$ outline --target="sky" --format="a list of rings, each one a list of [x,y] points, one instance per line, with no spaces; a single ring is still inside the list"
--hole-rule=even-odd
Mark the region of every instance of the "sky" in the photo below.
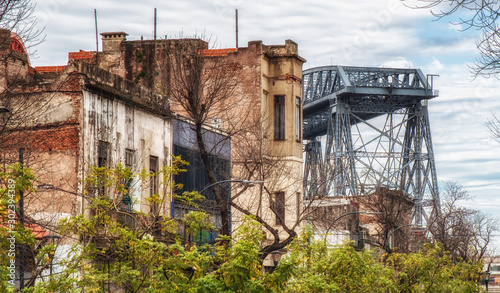
[[[216,48],[235,47],[235,8],[239,15],[239,47],[245,47],[248,41],[261,40],[266,44],[284,44],[285,39],[292,39],[299,44],[299,54],[307,60],[304,69],[327,65],[420,68],[426,74],[436,74],[434,88],[439,90],[439,96],[429,102],[430,121],[438,179],[441,183],[448,180],[456,181],[472,194],[475,199],[465,203],[468,207],[479,209],[493,216],[500,214],[500,140],[496,141],[489,132],[485,124],[494,112],[500,116],[500,84],[496,78],[474,78],[469,68],[478,56],[475,44],[481,33],[475,30],[463,31],[461,26],[452,23],[459,15],[437,21],[426,9],[410,9],[415,4],[411,1],[388,0],[327,1],[323,0],[251,0],[184,0],[180,1],[126,0],[90,0],[82,1],[60,0],[35,0],[39,27],[45,27],[46,40],[36,47],[36,55],[32,56],[31,62],[33,66],[62,65],[67,63],[67,53],[80,50],[96,50],[94,18],[94,7],[97,11],[98,32],[126,31],[129,40],[153,39],[153,11],[157,8],[157,38],[203,35],[210,39]],[[500,236],[496,245],[500,248]]]

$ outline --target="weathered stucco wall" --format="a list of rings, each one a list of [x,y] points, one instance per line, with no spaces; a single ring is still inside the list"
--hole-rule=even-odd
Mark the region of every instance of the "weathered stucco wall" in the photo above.
[[[283,192],[285,199],[285,223],[288,228],[295,229],[299,218],[303,215],[302,180],[302,114],[296,119],[296,98],[300,100],[300,114],[302,110],[302,93],[301,84],[303,59],[298,55],[297,43],[287,40],[285,45],[273,46],[266,46],[260,41],[249,42],[247,48],[238,48],[237,53],[229,54],[228,58],[236,61],[242,68],[241,76],[245,78],[237,84],[236,95],[247,100],[236,117],[247,115],[254,118],[247,120],[247,125],[240,125],[244,130],[246,126],[247,132],[233,139],[233,178],[241,178],[265,181],[265,189],[258,185],[250,188],[236,199],[237,204],[263,219],[279,232],[281,239],[285,239],[288,235],[284,230],[282,224],[277,223],[276,216],[271,210],[271,205],[275,203],[276,193]],[[275,140],[274,133],[275,122],[274,111],[275,96],[285,96],[285,136],[283,140]],[[233,208],[233,226],[236,230],[243,214]],[[297,126],[299,126],[299,138],[296,137]],[[261,166],[257,170],[252,168],[257,165]],[[242,187],[236,189],[233,193],[237,193]],[[267,238],[273,240],[269,232]],[[248,170],[253,170],[253,175]]]
[[[159,169],[168,162],[172,147],[172,128],[170,120],[127,105],[121,101],[89,91],[83,91],[83,112],[81,124],[81,142],[80,170],[83,179],[88,172],[88,166],[97,165],[97,155],[99,140],[110,144],[110,159],[109,166],[113,166],[119,163],[125,164],[125,153],[127,149],[133,152],[135,157],[133,171],[138,172],[144,168],[149,171],[149,157],[154,156],[158,158]],[[145,203],[144,198],[149,195],[149,186],[147,182],[142,182],[135,178],[132,187],[131,194],[134,201],[134,208],[143,212],[149,212],[149,206]],[[168,213],[169,205],[163,205],[163,212]],[[168,190],[160,189],[160,194],[167,195]]]

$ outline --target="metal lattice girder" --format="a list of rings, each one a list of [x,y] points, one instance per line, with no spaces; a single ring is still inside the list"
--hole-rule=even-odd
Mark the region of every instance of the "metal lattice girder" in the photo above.
[[[371,102],[377,96],[381,99],[388,96],[406,99],[413,97],[420,99],[429,99],[435,97],[427,79],[419,69],[402,69],[358,67],[326,66],[305,70],[303,73],[303,99],[304,125],[311,124],[309,120],[313,116],[321,116],[329,106],[336,104],[337,97],[344,96],[352,96],[361,97],[366,96]],[[321,133],[320,135],[325,135],[327,130],[323,125],[318,125],[318,129],[312,130],[313,126],[309,126],[309,132],[304,131],[305,139],[311,139]],[[364,106],[368,106],[367,110],[376,111],[375,105],[368,102]],[[383,107],[378,111],[384,113],[386,108]],[[364,104],[358,104],[357,107],[363,107]]]
[[[376,186],[383,186],[393,189],[400,190],[411,197],[415,203],[414,222],[420,225],[427,220],[426,205],[432,201],[434,208],[439,204],[439,200],[435,167],[427,108],[427,100],[435,97],[431,83],[419,69],[400,69],[328,66],[306,70],[303,74],[304,120],[304,138],[310,140],[322,135],[325,143],[321,177],[326,181],[324,194],[349,196],[366,194]],[[311,165],[318,167],[318,163],[309,162],[311,156],[306,155],[305,182],[311,174]]]
[[[325,169],[323,165],[323,161],[321,149],[321,142],[317,140],[313,140],[305,145],[306,161],[304,169],[305,171],[303,188],[304,186],[304,195],[305,199],[312,199],[312,198],[325,196],[327,194],[323,179],[325,176]]]

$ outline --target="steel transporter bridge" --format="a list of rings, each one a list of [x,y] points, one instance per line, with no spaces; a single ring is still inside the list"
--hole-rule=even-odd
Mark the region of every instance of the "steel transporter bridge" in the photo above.
[[[410,197],[414,204],[412,224],[422,227],[439,203],[438,187],[427,106],[428,100],[438,96],[437,91],[433,91],[433,75],[426,76],[418,69],[372,68],[366,67],[326,66],[308,69],[303,72],[303,134],[305,142],[304,191],[305,199],[314,199],[326,196],[356,196],[372,193],[375,187],[381,186],[400,191]]]

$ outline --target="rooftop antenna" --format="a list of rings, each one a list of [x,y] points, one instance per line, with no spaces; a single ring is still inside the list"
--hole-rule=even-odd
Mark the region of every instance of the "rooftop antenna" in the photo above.
[[[154,40],[156,40],[157,30],[157,8],[154,8]]]
[[[238,48],[238,9],[235,9],[235,22],[236,30],[235,28],[236,42],[236,48]]]
[[[99,52],[98,39],[98,35],[97,18],[96,10],[94,7],[94,11],[95,25],[95,29],[96,45],[96,52]]]

